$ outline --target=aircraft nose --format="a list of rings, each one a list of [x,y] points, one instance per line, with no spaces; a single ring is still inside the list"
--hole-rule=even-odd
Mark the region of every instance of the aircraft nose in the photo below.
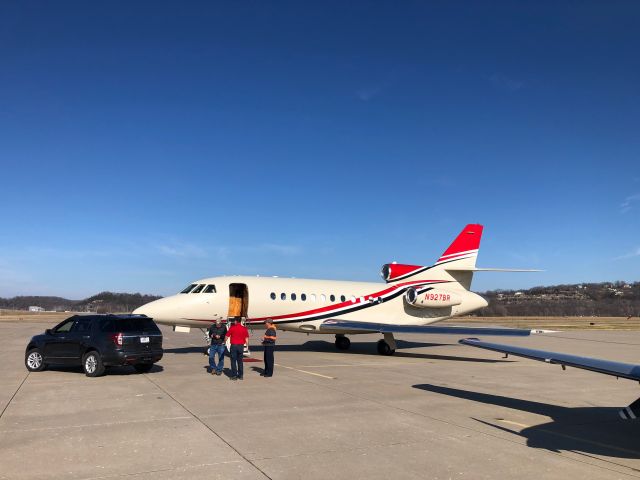
[[[150,302],[138,308],[133,311],[134,314],[142,314],[152,318],[157,321],[169,320],[173,320],[175,316],[174,308],[171,308],[172,303],[171,297],[168,297]]]

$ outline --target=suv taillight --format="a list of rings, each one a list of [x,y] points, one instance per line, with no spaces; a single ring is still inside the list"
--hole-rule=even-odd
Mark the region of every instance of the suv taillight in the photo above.
[[[123,335],[122,333],[119,333],[111,335],[111,338],[115,345],[122,346],[123,344]]]

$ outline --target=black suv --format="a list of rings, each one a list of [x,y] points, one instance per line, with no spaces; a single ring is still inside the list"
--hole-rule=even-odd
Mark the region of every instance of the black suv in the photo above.
[[[162,343],[162,334],[152,318],[141,315],[75,315],[65,320],[52,329],[46,330],[44,334],[34,336],[27,345],[25,356],[25,364],[28,370],[34,372],[43,370],[48,364],[69,365],[82,365],[86,376],[95,377],[102,375],[107,366],[131,365],[140,373],[148,372],[163,356]]]

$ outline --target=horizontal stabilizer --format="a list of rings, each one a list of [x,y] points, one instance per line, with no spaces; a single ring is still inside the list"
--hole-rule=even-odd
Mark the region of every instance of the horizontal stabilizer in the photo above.
[[[532,332],[529,330],[508,328],[494,327],[475,327],[453,326],[423,326],[401,325],[386,324],[366,322],[359,322],[331,319],[322,323],[320,329],[329,330],[342,330],[351,332],[366,333],[409,333],[430,334],[471,335],[506,336],[528,336]]]
[[[475,347],[513,355],[554,364],[579,368],[617,377],[640,381],[640,365],[629,364],[625,363],[553,352],[500,344],[494,343],[484,342],[477,339],[461,339],[459,343]]]

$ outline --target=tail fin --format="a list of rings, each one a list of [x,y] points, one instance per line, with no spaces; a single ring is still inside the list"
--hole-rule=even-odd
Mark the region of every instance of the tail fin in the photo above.
[[[476,261],[483,231],[483,226],[479,224],[468,224],[432,266],[427,266],[400,264],[384,264],[380,275],[389,283],[405,280],[409,281],[418,280],[438,280],[448,282],[446,289],[459,290],[470,290],[474,272],[481,271],[528,272],[541,271],[528,269],[476,268]]]
[[[446,269],[473,270],[475,266],[483,230],[483,226],[479,224],[468,224],[445,251],[436,262],[434,266],[446,265]]]
[[[387,282],[397,282],[403,280],[443,280],[452,283],[448,286],[454,289],[463,289],[468,290],[470,287],[483,229],[483,225],[475,224],[468,224],[434,264],[430,266],[409,265],[401,264],[387,264],[383,266],[381,274]]]

